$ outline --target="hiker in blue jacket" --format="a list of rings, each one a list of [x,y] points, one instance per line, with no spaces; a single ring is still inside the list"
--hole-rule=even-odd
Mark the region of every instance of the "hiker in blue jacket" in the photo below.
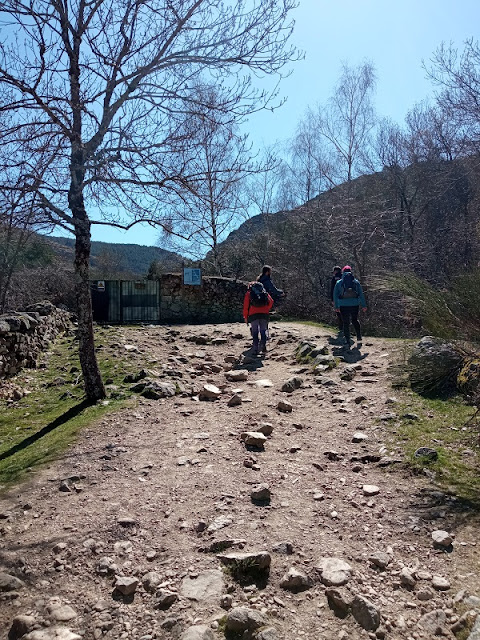
[[[355,329],[359,348],[362,340],[361,327],[358,317],[360,308],[365,312],[367,307],[365,297],[360,282],[353,276],[352,269],[348,264],[342,270],[342,277],[335,286],[333,294],[335,311],[337,311],[341,314],[343,322],[343,328],[346,345],[349,349],[351,344],[350,329],[350,321]]]
[[[270,266],[266,265],[262,269],[262,273],[258,276],[257,281],[261,283],[264,287],[267,292],[272,298],[277,305],[279,300],[285,296],[283,290],[277,288],[273,283],[271,277],[271,272],[272,270]]]

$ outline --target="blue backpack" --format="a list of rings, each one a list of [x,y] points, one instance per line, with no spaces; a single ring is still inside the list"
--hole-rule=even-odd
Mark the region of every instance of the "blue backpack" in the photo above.
[[[353,275],[350,271],[343,274],[342,281],[341,292],[340,299],[351,299],[358,298],[359,296],[358,288]]]

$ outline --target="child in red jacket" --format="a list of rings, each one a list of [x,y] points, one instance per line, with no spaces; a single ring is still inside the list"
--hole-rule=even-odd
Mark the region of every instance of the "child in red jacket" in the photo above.
[[[251,332],[253,340],[253,352],[256,356],[259,352],[266,353],[266,348],[269,314],[274,302],[272,298],[266,291],[262,283],[258,282],[252,282],[249,286],[244,298],[243,315],[246,322],[251,324]]]

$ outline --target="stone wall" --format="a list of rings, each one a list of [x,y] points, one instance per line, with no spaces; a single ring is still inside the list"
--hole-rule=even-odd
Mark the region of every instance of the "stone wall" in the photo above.
[[[0,379],[15,375],[24,367],[32,368],[36,367],[38,355],[48,348],[50,342],[54,340],[59,334],[64,332],[70,326],[70,314],[57,308],[49,302],[43,302],[27,307],[25,311],[0,315]]]
[[[201,286],[184,285],[181,274],[163,274],[160,278],[160,323],[217,323],[242,321],[242,312],[244,295],[247,289],[247,284],[243,282],[219,277],[203,277]]]

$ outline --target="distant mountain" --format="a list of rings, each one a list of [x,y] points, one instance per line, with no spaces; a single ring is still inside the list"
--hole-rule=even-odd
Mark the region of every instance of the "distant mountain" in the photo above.
[[[108,271],[132,277],[140,277],[146,275],[152,262],[157,261],[161,266],[163,271],[178,271],[181,267],[183,259],[181,255],[158,247],[133,244],[112,243],[97,241],[92,241],[91,254],[91,266],[93,274],[97,273],[99,277],[108,278]],[[75,239],[70,238],[50,236],[49,239],[56,253],[67,259],[73,259]]]

